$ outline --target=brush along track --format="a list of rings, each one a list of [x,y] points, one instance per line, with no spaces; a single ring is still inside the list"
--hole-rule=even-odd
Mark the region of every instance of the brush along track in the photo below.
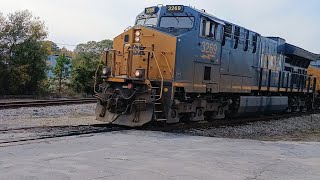
[[[55,138],[82,135],[100,133],[106,132],[119,131],[128,129],[129,128],[114,125],[106,124],[98,124],[96,125],[91,125],[69,126],[62,126],[42,127],[38,127],[22,128],[14,129],[0,130],[0,147],[4,147],[12,144],[13,143],[20,143],[29,141],[49,139]],[[6,136],[10,136],[7,139]]]
[[[51,100],[42,100],[24,101],[20,101],[8,102],[0,103],[0,109],[11,109],[16,108],[27,107],[52,106],[64,105],[73,104],[79,104],[94,103],[97,101],[96,98],[83,98],[81,99],[69,99]]]

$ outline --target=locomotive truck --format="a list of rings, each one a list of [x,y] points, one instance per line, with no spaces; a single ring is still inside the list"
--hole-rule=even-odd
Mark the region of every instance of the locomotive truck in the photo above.
[[[307,72],[310,62],[317,60],[320,56],[286,42],[282,37],[265,37],[256,32],[220,19],[201,10],[182,5],[150,6],[137,16],[134,26],[127,29],[114,39],[113,49],[107,50],[105,56],[105,67],[96,70],[98,75],[101,71],[101,76],[96,75],[96,80],[101,79],[102,83],[96,84],[96,96],[98,100],[96,108],[96,119],[102,121],[125,126],[136,127],[152,122],[177,123],[183,121],[201,121],[206,118],[212,120],[228,117],[270,113],[306,111],[313,108],[316,89],[316,78]]]

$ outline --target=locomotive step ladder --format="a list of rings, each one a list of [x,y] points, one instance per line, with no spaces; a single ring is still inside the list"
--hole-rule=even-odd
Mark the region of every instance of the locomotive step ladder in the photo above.
[[[153,100],[154,106],[154,119],[157,121],[165,121],[168,119],[162,118],[164,114],[162,113],[164,113],[163,108],[162,99],[160,99],[161,95],[160,94],[161,89],[162,88],[154,86],[156,87],[152,87],[152,89],[151,98],[155,100]]]

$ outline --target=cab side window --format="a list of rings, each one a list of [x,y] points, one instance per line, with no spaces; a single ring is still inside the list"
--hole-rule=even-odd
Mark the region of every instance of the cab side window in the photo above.
[[[233,28],[232,24],[226,23],[224,27],[224,31],[223,36],[222,45],[224,46],[226,42],[226,39],[230,39],[232,38],[232,34]]]
[[[215,39],[217,35],[216,36],[217,32],[218,24],[211,20],[207,18],[204,17],[202,18],[201,19],[200,36],[203,37],[208,38]]]

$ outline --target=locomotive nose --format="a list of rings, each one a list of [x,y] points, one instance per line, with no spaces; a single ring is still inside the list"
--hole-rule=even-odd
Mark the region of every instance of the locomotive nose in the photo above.
[[[170,82],[173,78],[176,50],[176,37],[164,33],[151,28],[139,26],[135,26],[122,33],[114,39],[114,49],[108,51],[106,58],[106,65],[110,70],[104,69],[106,76],[102,76],[103,82],[97,95],[99,99],[96,108],[96,116],[97,120],[115,124],[133,127],[141,126],[155,119],[164,120],[167,113],[162,104],[169,99],[171,95],[169,90],[171,86]]]
[[[173,72],[175,63],[176,41],[177,43],[176,37],[169,35],[151,28],[139,26],[135,26],[129,29],[114,39],[114,49],[110,51],[106,58],[106,63],[108,67],[111,67],[111,76],[116,77],[136,79],[144,80],[145,79],[162,79],[173,80]]]

